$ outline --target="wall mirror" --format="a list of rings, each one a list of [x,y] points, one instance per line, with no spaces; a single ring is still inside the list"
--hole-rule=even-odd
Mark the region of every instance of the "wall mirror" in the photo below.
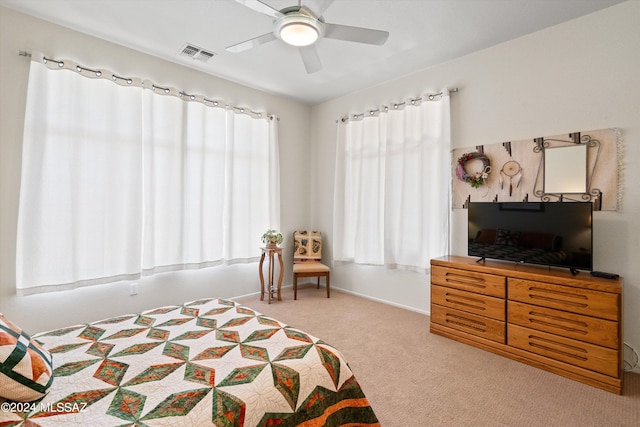
[[[551,194],[566,194],[587,193],[587,145],[583,144],[574,144],[566,146],[550,147],[544,147],[544,174],[543,183],[544,193]]]
[[[594,210],[601,210],[602,191],[592,186],[593,173],[597,164],[601,147],[600,142],[589,135],[577,133],[569,134],[570,140],[564,140],[552,138],[539,138],[535,140],[534,152],[542,153],[538,174],[541,178],[541,190],[536,177],[536,187],[533,194],[543,201],[570,201],[581,200],[594,202]]]

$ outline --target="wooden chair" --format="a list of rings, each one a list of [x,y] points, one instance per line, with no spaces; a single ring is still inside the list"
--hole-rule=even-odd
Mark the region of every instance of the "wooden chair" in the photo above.
[[[322,240],[320,231],[294,231],[293,279],[294,299],[297,300],[297,280],[301,277],[317,277],[317,289],[320,285],[320,278],[325,276],[326,280],[327,298],[330,298],[330,268],[321,262],[322,252]]]

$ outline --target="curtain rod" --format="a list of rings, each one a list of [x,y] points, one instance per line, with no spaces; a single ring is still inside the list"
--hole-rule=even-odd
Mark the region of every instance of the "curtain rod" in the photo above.
[[[391,109],[397,110],[402,109],[408,104],[412,106],[418,105],[424,101],[436,101],[442,98],[444,94],[444,90],[437,93],[428,93],[422,96],[413,98],[409,98],[405,101],[401,102],[393,102],[388,105],[384,104],[379,107],[370,109],[365,112],[354,114],[348,114],[335,121],[336,123],[341,122],[345,123],[351,120],[359,120],[367,116],[376,116],[383,112],[387,112]],[[445,90],[449,93],[455,93],[460,90],[456,87]]]
[[[57,60],[48,58],[37,52],[37,57],[33,58],[32,53],[22,50],[18,51],[19,56],[27,57],[34,61],[43,62],[49,69],[59,69],[74,70],[85,77],[92,78],[99,78],[111,80],[115,83],[124,86],[140,87],[152,90],[152,92],[163,95],[175,96],[186,101],[198,102],[207,106],[229,109],[241,114],[245,114],[257,119],[266,117],[270,120],[280,120],[276,115],[265,114],[243,107],[239,107],[231,105],[221,100],[210,99],[202,95],[190,94],[182,90],[162,85],[158,85],[150,81],[135,77],[121,77],[110,71],[89,68],[78,64],[71,60]],[[52,66],[48,63],[56,64],[57,66]]]

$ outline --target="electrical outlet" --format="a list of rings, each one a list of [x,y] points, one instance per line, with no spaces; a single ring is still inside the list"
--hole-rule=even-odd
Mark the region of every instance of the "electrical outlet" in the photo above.
[[[138,293],[138,283],[136,282],[130,284],[130,295],[137,295]]]

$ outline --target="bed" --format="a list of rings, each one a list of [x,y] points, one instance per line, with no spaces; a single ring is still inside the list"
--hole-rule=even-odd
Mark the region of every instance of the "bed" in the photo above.
[[[43,348],[52,357],[52,381],[43,399],[27,403],[1,399],[0,426],[237,426],[380,426],[377,418],[345,359],[337,349],[313,336],[229,300],[212,298],[146,311],[140,314],[121,316],[84,325],[78,325],[33,335],[34,346]]]

